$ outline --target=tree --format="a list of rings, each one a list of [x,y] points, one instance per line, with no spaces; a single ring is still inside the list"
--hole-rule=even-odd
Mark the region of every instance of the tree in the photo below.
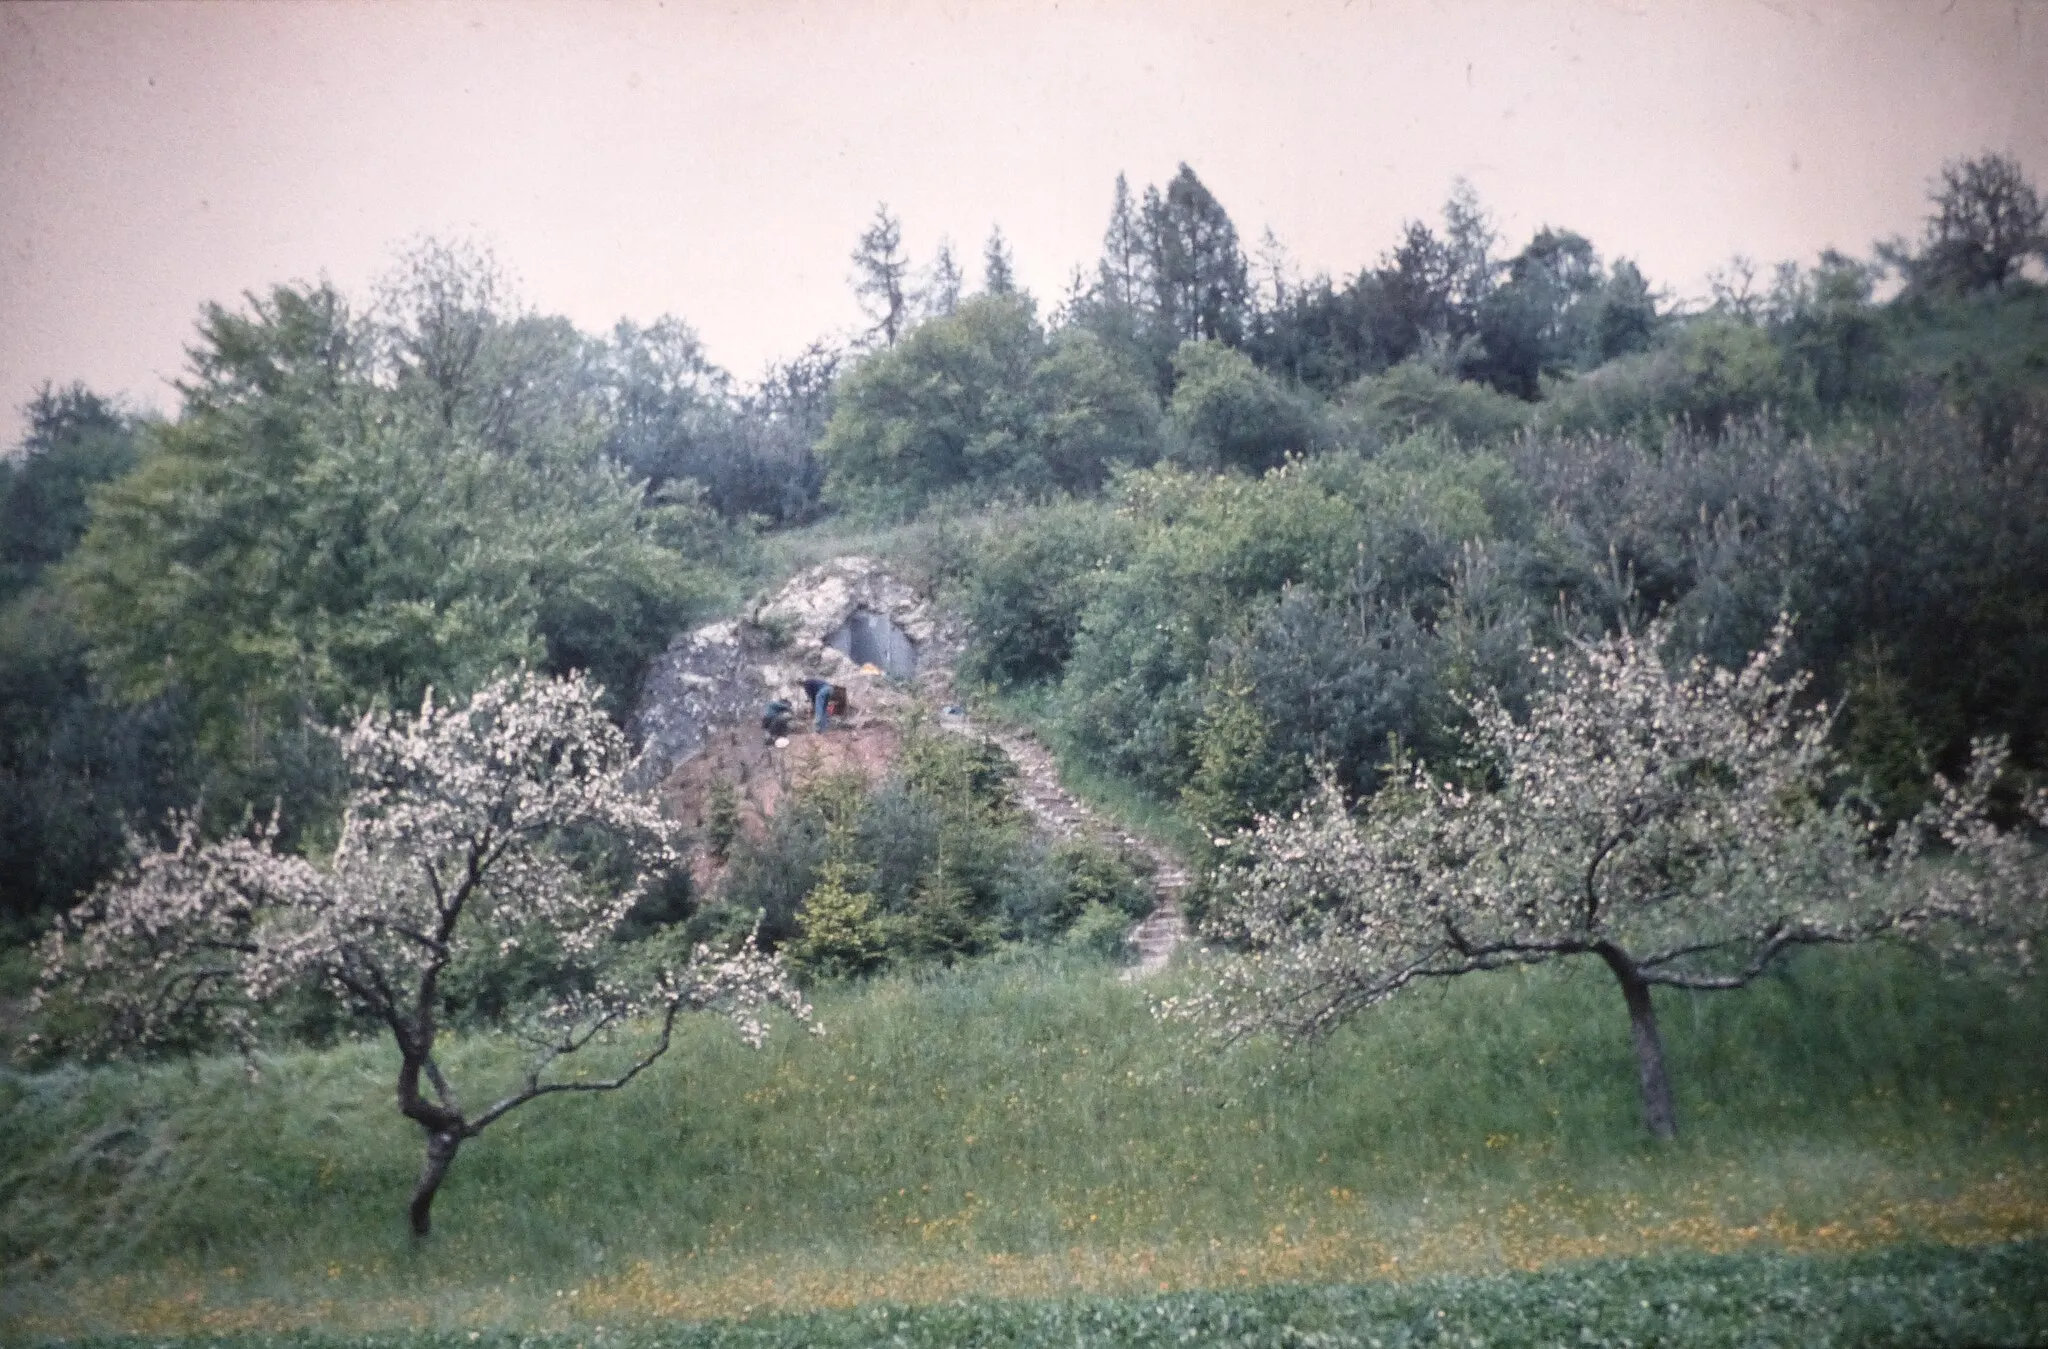
[[[1913,905],[1903,913],[1900,928],[1909,938],[1947,960],[2015,979],[2032,973],[2048,917],[2048,879],[2033,841],[2019,829],[1999,829],[1987,807],[2006,778],[2011,756],[2003,737],[1984,736],[1973,739],[1969,764],[1957,780],[1935,775],[1932,796],[1908,825],[1896,832],[1898,843],[1887,861],[1894,872],[1911,867],[1930,846],[1942,852],[1935,865],[1919,869]],[[2019,817],[2031,826],[2048,828],[2048,786],[2038,785],[2019,802]]]
[[[1088,330],[1117,352],[1139,358],[1145,365],[1155,364],[1155,353],[1142,342],[1142,313],[1149,286],[1144,237],[1124,174],[1117,174],[1112,209],[1093,283],[1085,282],[1077,269],[1074,280],[1074,295],[1067,314],[1071,325]]]
[[[1422,221],[1405,222],[1400,243],[1373,268],[1361,273],[1351,287],[1351,298],[1364,344],[1371,349],[1378,369],[1421,355],[1448,374],[1459,374],[1479,356],[1477,342],[1482,310],[1494,290],[1498,267],[1491,255],[1498,238],[1470,183],[1457,178],[1442,209],[1441,236]]]
[[[918,289],[918,308],[923,318],[943,317],[955,313],[960,303],[964,278],[955,257],[950,239],[942,238]]]
[[[748,944],[722,957],[701,946],[682,959],[658,938],[629,949],[611,939],[657,872],[674,864],[670,826],[653,803],[624,789],[629,752],[589,680],[516,675],[496,680],[461,707],[440,707],[429,693],[416,717],[369,714],[337,738],[353,784],[337,845],[320,861],[280,850],[274,827],[204,845],[187,816],[172,848],[147,853],[80,905],[48,940],[40,999],[68,988],[101,1012],[103,1048],[164,1047],[196,1028],[250,1041],[264,1005],[295,986],[322,989],[389,1031],[399,1052],[397,1108],[424,1131],[426,1160],[408,1208],[413,1233],[428,1234],[432,1202],[461,1146],[516,1109],[549,1094],[618,1090],[667,1052],[677,1018],[688,1009],[722,1007],[753,1045],[767,1034],[762,1009],[774,1003],[807,1020],[809,1012],[775,961]],[[541,952],[556,969],[560,993],[519,1028],[535,1052],[521,1077],[481,1110],[467,1111],[434,1052],[456,978],[516,962],[524,952]],[[562,1075],[559,1061],[624,1034],[630,1043],[609,1074]],[[652,1040],[632,1023],[651,1018]]]
[[[1801,382],[1809,384],[1818,405],[1833,412],[1851,405],[1891,410],[1904,400],[1894,349],[1897,329],[1872,302],[1875,288],[1883,275],[1882,264],[1866,263],[1829,249],[1822,252],[1815,267],[1804,272],[1794,263],[1781,264],[1772,297],[1770,319],[1774,334]]]
[[[1609,638],[1573,654],[1537,658],[1547,682],[1519,723],[1495,695],[1472,703],[1475,786],[1439,779],[1421,767],[1354,816],[1332,782],[1297,815],[1263,820],[1246,838],[1250,858],[1217,926],[1244,949],[1225,963],[1213,990],[1176,1009],[1215,1016],[1229,1035],[1270,1029],[1290,1038],[1321,1032],[1418,981],[1596,955],[1618,980],[1628,1010],[1646,1127],[1661,1140],[1676,1136],[1677,1120],[1651,993],[1655,987],[1720,990],[1745,987],[1795,947],[1932,929],[1994,933],[2011,926],[1989,920],[2029,911],[2003,899],[2024,872],[2012,848],[1994,848],[1996,830],[1975,851],[1990,862],[1952,880],[1911,864],[1921,838],[1937,829],[1952,839],[1981,836],[1990,778],[1981,772],[1945,797],[1947,816],[1927,816],[1880,848],[1849,802],[1827,802],[1829,716],[1800,704],[1806,676],[1773,677],[1791,636],[1785,621],[1738,673],[1697,660],[1671,671],[1657,652],[1669,629]]]
[[[383,354],[400,388],[416,391],[446,429],[453,430],[464,416],[474,420],[489,336],[512,312],[511,284],[489,249],[469,241],[423,237],[412,242],[376,286]]]
[[[1287,249],[1271,227],[1267,226],[1262,232],[1257,253],[1259,283],[1254,286],[1253,303],[1256,318],[1279,312],[1287,306],[1290,297],[1300,290],[1301,286]]]
[[[1488,215],[1468,179],[1455,178],[1442,210],[1444,247],[1450,274],[1449,296],[1452,307],[1469,324],[1475,322],[1480,308],[1494,288],[1498,267],[1491,254],[1499,239]]]
[[[1763,316],[1768,296],[1759,286],[1757,262],[1752,258],[1739,252],[1732,255],[1727,262],[1710,271],[1707,278],[1712,299],[1709,312],[1730,317],[1745,323],[1753,323]]]
[[[730,517],[757,515],[780,524],[800,523],[818,510],[825,469],[814,448],[832,414],[840,351],[815,341],[793,359],[772,364],[753,387],[741,393],[735,401],[732,429],[740,445],[721,480],[707,484],[708,501]]]
[[[1184,162],[1162,195],[1156,188],[1147,188],[1139,218],[1149,289],[1149,322],[1167,351],[1184,340],[1218,340],[1234,345],[1242,340],[1249,297],[1248,267],[1234,227],[1225,209]]]
[[[199,341],[185,350],[192,379],[177,383],[187,414],[214,413],[255,406],[290,407],[332,401],[344,385],[362,374],[371,344],[366,328],[350,311],[347,301],[330,283],[277,285],[264,295],[245,292],[246,312],[238,313],[213,302],[205,305],[197,326]]]
[[[88,525],[91,492],[131,471],[138,459],[138,426],[113,403],[76,383],[61,389],[45,384],[23,410],[27,424],[17,457],[0,458],[0,925],[25,933],[48,914],[65,908],[121,863],[126,831],[198,793],[185,719],[165,703],[125,708],[105,699],[91,676],[84,642],[49,571],[72,552]]]
[[[983,260],[984,292],[991,295],[1009,295],[1017,292],[1013,260],[1009,246],[999,226],[993,228],[984,248]]]
[[[383,383],[424,428],[437,427],[442,437],[466,438],[510,457],[577,438],[599,416],[605,345],[582,336],[566,318],[529,312],[520,301],[507,274],[487,247],[469,240],[426,237],[411,244],[378,283],[367,343]]]
[[[31,585],[48,566],[62,559],[76,544],[88,524],[88,489],[129,472],[137,458],[134,427],[116,406],[77,383],[59,391],[46,382],[24,409],[28,427],[16,458],[0,458],[0,604]]]
[[[913,511],[934,493],[969,485],[1041,495],[1054,490],[1089,491],[1101,484],[1113,463],[1150,460],[1158,409],[1144,383],[1088,333],[1075,333],[1049,348],[1027,294],[974,295],[951,316],[926,321],[894,348],[870,353],[844,379],[818,451],[829,467],[828,493],[844,504],[889,511]]]
[[[1453,301],[1457,279],[1457,261],[1446,244],[1422,221],[1410,221],[1405,225],[1401,242],[1373,270],[1360,276],[1354,288],[1361,323],[1381,364],[1394,365],[1434,345],[1448,357],[1454,334],[1460,336]]]
[[[828,978],[852,977],[873,971],[886,960],[886,938],[872,893],[859,887],[864,869],[857,856],[856,826],[864,795],[854,783],[823,782],[813,797],[826,826],[826,857],[818,868],[816,881],[795,916],[797,936],[784,947],[784,954],[798,971]]]
[[[1532,401],[1541,394],[1541,379],[1586,362],[1595,347],[1593,325],[1607,278],[1592,243],[1574,232],[1545,226],[1508,265],[1506,282],[1491,290],[1477,307],[1478,328],[1484,350],[1476,371],[1497,389]]]
[[[1087,328],[1071,328],[1055,333],[1048,353],[1031,371],[1031,394],[1034,417],[1029,453],[1034,477],[1056,489],[1081,496],[1099,490],[1116,466],[1146,466],[1157,457],[1160,408],[1146,375]]]
[[[310,714],[332,722],[381,700],[409,706],[428,684],[464,694],[510,663],[595,671],[611,688],[633,688],[641,663],[687,619],[704,577],[684,554],[713,532],[690,492],[655,503],[600,451],[593,428],[528,422],[512,443],[487,441],[463,394],[450,428],[441,402],[386,388],[333,351],[348,342],[346,311],[325,289],[278,288],[246,317],[209,310],[183,419],[148,431],[141,464],[97,495],[92,526],[59,571],[99,672],[116,696],[137,703],[178,687],[192,699],[207,748],[220,764],[250,763],[262,739]]]
[[[1098,264],[1097,294],[1102,303],[1123,314],[1133,313],[1141,303],[1145,283],[1145,241],[1133,207],[1125,175],[1120,172],[1116,180],[1110,221],[1105,231],[1102,257]]]
[[[1043,356],[1044,337],[1028,301],[1017,295],[979,295],[963,303],[955,315],[921,324],[897,346],[870,353],[840,383],[835,411],[817,448],[828,467],[828,493],[848,503],[863,499],[876,506],[915,508],[931,493],[972,481],[1000,479],[1017,464],[1031,433],[1029,386],[1031,370]]]
[[[726,504],[718,500],[734,449],[730,377],[709,360],[695,331],[683,320],[666,315],[644,328],[621,318],[609,339],[596,353],[595,381],[608,424],[604,453],[645,483],[651,495],[675,477],[690,476],[703,483],[721,509]]]
[[[879,339],[882,346],[893,346],[907,329],[911,316],[911,301],[905,285],[911,264],[902,250],[901,223],[884,204],[878,204],[873,223],[860,237],[852,258],[855,269],[853,285],[858,303],[871,325],[863,336],[871,343]]]
[[[1908,277],[1916,287],[1939,292],[1963,293],[2004,287],[2031,255],[2048,263],[2048,233],[2044,233],[2044,205],[2015,158],[1989,152],[1977,158],[1949,162],[1943,166],[1939,188],[1929,195],[1937,210],[1927,219],[1924,250],[1907,264]]]
[[[1597,307],[1593,327],[1594,365],[1650,348],[1658,320],[1655,297],[1641,271],[1633,261],[1623,258],[1614,263]]]
[[[1321,435],[1313,406],[1257,368],[1244,353],[1215,341],[1185,342],[1172,356],[1176,385],[1168,407],[1168,421],[1182,442],[1178,449],[1196,466],[1208,469],[1234,469],[1258,474],[1282,464],[1289,455],[1309,453]]]

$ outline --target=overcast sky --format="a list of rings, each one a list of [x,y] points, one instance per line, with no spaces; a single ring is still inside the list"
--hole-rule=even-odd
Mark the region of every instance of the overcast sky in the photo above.
[[[847,254],[879,201],[889,203],[918,262],[946,235],[973,264],[992,225],[1009,237],[1022,281],[1048,303],[1097,255],[1116,173],[1162,185],[1185,160],[1227,207],[1248,247],[1270,226],[1303,270],[1351,274],[1389,248],[1404,217],[1434,217],[1455,175],[1471,180],[1514,248],[1542,223],[1572,226],[1676,295],[1702,294],[1706,272],[1739,250],[1767,263],[1919,232],[1928,183],[1945,159],[1998,149],[2048,187],[2048,5],[2038,0],[1706,0],[1702,3],[1192,0],[551,3],[0,4],[0,408],[17,408],[43,380],[86,384],[167,411],[198,306],[281,281],[326,276],[360,299],[403,241],[423,232],[474,237],[492,246],[531,305],[598,332],[620,317],[682,316],[737,376],[855,324]]]

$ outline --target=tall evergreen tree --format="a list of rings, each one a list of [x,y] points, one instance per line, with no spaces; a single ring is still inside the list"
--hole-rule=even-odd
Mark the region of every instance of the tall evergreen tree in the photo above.
[[[23,410],[29,426],[16,457],[0,456],[0,604],[33,583],[44,569],[68,553],[87,527],[89,488],[127,473],[137,458],[135,428],[115,405],[76,382],[61,390],[45,383]]]
[[[1010,295],[1017,291],[1011,252],[999,226],[993,228],[984,249],[984,291],[992,295]]]
[[[1235,346],[1243,341],[1249,296],[1248,270],[1236,231],[1226,211],[1185,162],[1162,195],[1155,187],[1147,190],[1139,221],[1147,266],[1149,321],[1158,334],[1173,341],[1218,340]]]
[[[873,222],[862,234],[851,257],[855,268],[853,285],[859,304],[871,325],[862,336],[869,342],[892,347],[907,328],[912,314],[906,283],[910,264],[903,251],[900,220],[883,204],[878,204]]]
[[[943,317],[954,313],[958,308],[963,287],[963,275],[954,254],[951,239],[942,238],[924,275],[918,294],[918,308],[924,318]]]
[[[1142,340],[1140,316],[1148,289],[1146,251],[1141,227],[1125,175],[1117,174],[1109,222],[1104,235],[1102,252],[1090,283],[1077,270],[1066,312],[1068,321],[1095,334],[1110,349],[1156,371],[1161,368],[1164,357],[1150,350]]]
[[[1498,239],[1491,220],[1469,181],[1456,177],[1442,210],[1444,247],[1448,270],[1449,299],[1454,327],[1468,333],[1476,328],[1478,311],[1494,287],[1500,269],[1491,256]]]
[[[1098,267],[1097,289],[1101,302],[1128,314],[1139,306],[1146,281],[1145,273],[1146,253],[1144,238],[1136,215],[1125,175],[1120,172],[1116,179],[1110,222],[1105,232],[1102,257]]]

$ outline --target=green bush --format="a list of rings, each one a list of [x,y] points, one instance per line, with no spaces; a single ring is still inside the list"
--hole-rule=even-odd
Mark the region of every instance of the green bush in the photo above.
[[[1427,440],[1410,440],[1373,459],[1338,453],[1293,464],[1258,481],[1201,479],[1166,468],[1123,478],[1118,503],[1133,532],[1129,561],[1097,580],[1056,700],[1062,733],[1078,754],[1165,800],[1187,798],[1215,824],[1283,805],[1305,784],[1309,757],[1342,761],[1348,777],[1366,785],[1391,733],[1415,742],[1442,742],[1434,670],[1452,660],[1434,647],[1455,640],[1492,675],[1520,650],[1515,606],[1470,609],[1449,625],[1471,542],[1534,528],[1529,496],[1499,457],[1445,451]]]
[[[1429,433],[1450,444],[1480,446],[1508,439],[1530,422],[1530,406],[1483,384],[1443,374],[1421,360],[1411,358],[1378,375],[1364,377],[1347,387],[1340,396],[1338,419],[1349,440],[1364,447],[1374,447]]]
[[[1810,376],[1788,361],[1772,331],[1760,324],[1718,314],[1693,319],[1655,350],[1625,356],[1579,375],[1549,383],[1534,419],[1541,428],[1566,434],[1630,434],[1657,439],[1673,423],[1710,436],[1736,424],[1768,416],[1782,423],[1804,426],[1813,422],[1815,411]]]
[[[721,907],[694,920],[697,931],[732,935],[763,911],[763,940],[785,947],[807,972],[827,976],[859,974],[889,963],[950,962],[991,951],[1005,941],[1051,939],[1091,897],[1135,907],[1132,891],[1142,889],[1127,865],[1084,849],[1047,849],[1029,837],[1015,794],[1016,767],[995,744],[913,723],[894,771],[873,786],[844,774],[807,784],[775,816],[764,835],[735,845]]]
[[[798,913],[805,897],[818,885],[820,869],[827,858],[827,822],[814,803],[800,794],[776,812],[759,838],[742,838],[731,854],[720,903],[702,912],[692,931],[725,935],[751,927],[755,914],[760,914],[762,944],[775,948],[798,934]]]
[[[1175,385],[1167,413],[1167,425],[1174,439],[1173,458],[1188,467],[1204,471],[1233,470],[1258,474],[1314,450],[1325,437],[1318,409],[1307,395],[1285,388],[1239,351],[1216,341],[1185,342],[1172,355]]]
[[[1329,584],[1349,568],[1362,529],[1354,506],[1299,473],[1277,474],[1256,482],[1238,478],[1202,479],[1167,468],[1121,479],[1119,505],[1136,519],[1133,549],[1128,566],[1105,577],[1085,612],[1058,699],[1066,735],[1087,757],[1169,798],[1181,785],[1200,708],[1199,684],[1215,637],[1241,624],[1249,601],[1291,582]]]
[[[896,345],[871,353],[847,372],[838,386],[836,408],[817,449],[827,466],[826,497],[849,511],[878,518],[907,518],[948,492],[979,502],[1007,492],[1032,497],[1094,490],[1117,464],[1148,463],[1155,455],[1156,403],[1142,378],[1093,337],[1076,334],[1049,345],[1028,297],[1013,293],[976,296],[953,314],[923,322]]]
[[[1129,522],[1102,503],[1067,503],[1038,509],[997,515],[976,535],[960,599],[973,633],[968,665],[970,675],[1012,685],[1056,678],[1069,658],[1086,609],[1108,574],[1123,564],[1130,550]]]
[[[1059,927],[1071,926],[1089,908],[1102,907],[1113,909],[1130,921],[1149,915],[1155,901],[1145,871],[1130,857],[1088,840],[1069,840],[1054,846],[1047,863],[1061,884],[1059,898],[1050,915]]]
[[[812,977],[839,978],[863,975],[879,967],[884,959],[885,930],[875,913],[873,895],[853,889],[855,866],[842,858],[829,858],[821,867],[819,883],[808,893],[797,916],[798,936],[785,947],[785,953],[799,973]]]
[[[1103,903],[1088,903],[1077,915],[1066,931],[1065,941],[1068,946],[1108,960],[1122,960],[1129,955],[1129,933],[1133,923],[1131,917],[1119,908]]]

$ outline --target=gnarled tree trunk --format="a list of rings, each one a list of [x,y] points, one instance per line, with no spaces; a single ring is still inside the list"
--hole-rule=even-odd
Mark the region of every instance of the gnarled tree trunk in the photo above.
[[[1620,982],[1630,1015],[1632,1041],[1637,1060],[1639,1083],[1645,1124],[1654,1137],[1668,1142],[1677,1135],[1675,1107],[1665,1064],[1663,1048],[1652,1001],[1650,988],[1626,953],[1611,943],[1603,942],[1596,948]]]
[[[431,1024],[425,1031],[402,1043],[403,1058],[398,1079],[398,1102],[401,1113],[418,1123],[426,1134],[426,1155],[409,1207],[410,1227],[416,1239],[429,1235],[431,1204],[463,1140],[473,1132],[428,1051],[433,1041]],[[430,1078],[441,1100],[437,1103],[424,1099],[419,1089],[422,1071]]]
[[[430,1209],[439,1187],[455,1157],[464,1135],[458,1126],[438,1129],[428,1128],[425,1160],[409,1206],[409,1218],[414,1237],[426,1237],[430,1231]]]

